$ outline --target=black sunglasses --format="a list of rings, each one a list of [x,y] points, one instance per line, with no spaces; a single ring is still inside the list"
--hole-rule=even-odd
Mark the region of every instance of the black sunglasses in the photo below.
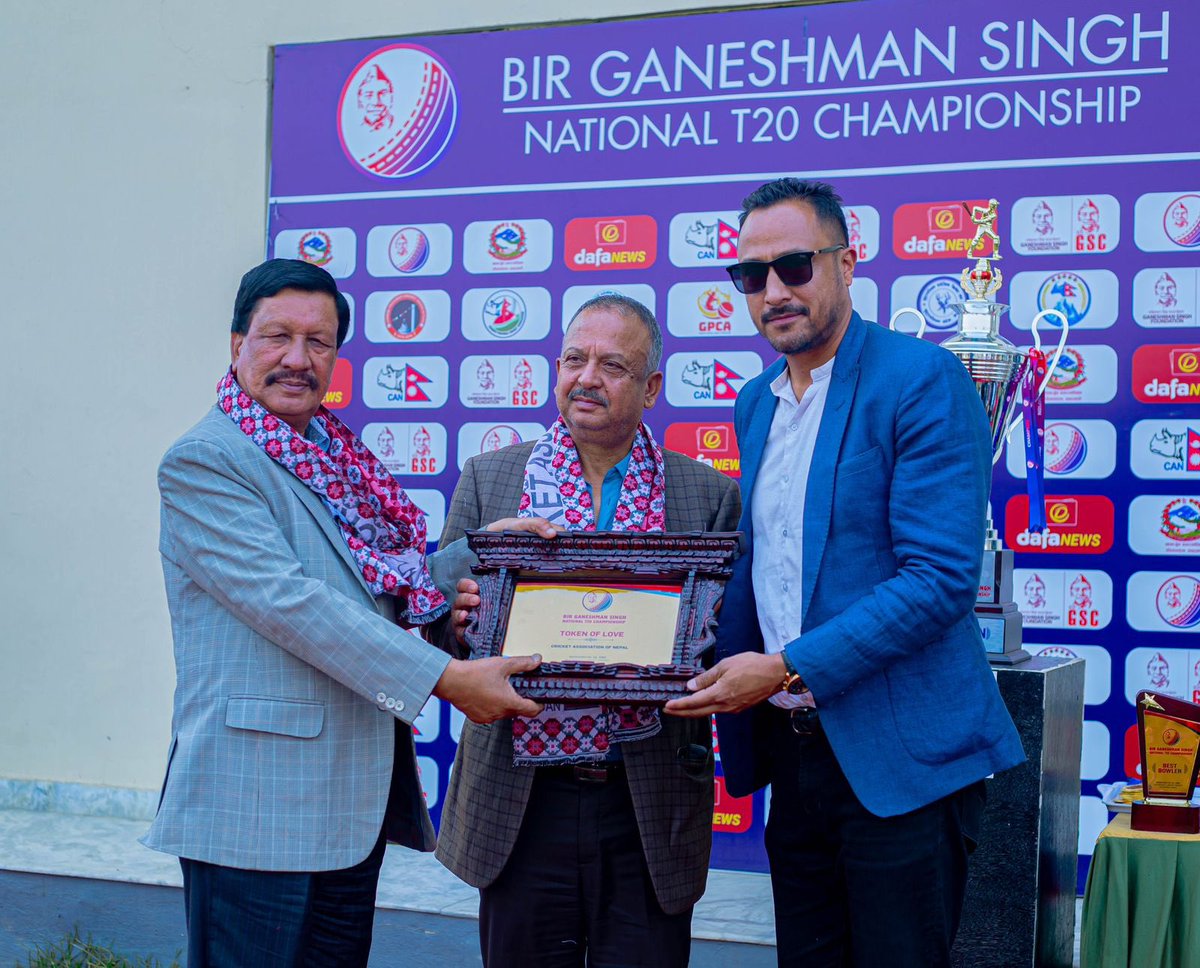
[[[846,244],[838,244],[813,251],[800,251],[784,255],[770,262],[752,261],[738,263],[726,267],[735,288],[742,294],[755,294],[765,289],[769,270],[773,268],[781,282],[786,286],[793,287],[806,285],[813,277],[812,260],[815,255],[829,253],[847,248]]]

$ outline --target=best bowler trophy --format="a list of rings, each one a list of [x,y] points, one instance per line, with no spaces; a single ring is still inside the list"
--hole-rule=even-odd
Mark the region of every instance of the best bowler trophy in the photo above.
[[[992,241],[993,255],[974,259],[974,263],[962,270],[960,283],[968,298],[955,307],[960,316],[957,334],[940,344],[960,359],[975,382],[992,429],[993,465],[998,461],[1006,438],[1024,421],[1029,493],[1029,530],[1045,530],[1045,505],[1042,480],[1043,451],[1044,393],[1064,347],[1070,324],[1058,310],[1043,310],[1036,315],[1031,326],[1035,349],[1027,354],[999,334],[1000,318],[1010,307],[990,300],[1002,285],[1002,273],[991,262],[1000,259],[998,235],[994,229],[998,203],[992,198],[986,207],[967,208],[977,232],[967,249],[968,258]],[[982,570],[975,610],[990,663],[1009,666],[1031,658],[1022,647],[1022,616],[1012,598],[1013,574],[1013,551],[1004,547],[994,526],[989,501]],[[1037,327],[1043,316],[1058,316],[1062,329],[1057,349],[1047,367]],[[918,339],[924,333],[925,317],[916,308],[903,308],[892,314],[890,329],[905,312],[919,316]],[[1012,417],[1020,399],[1023,413]]]

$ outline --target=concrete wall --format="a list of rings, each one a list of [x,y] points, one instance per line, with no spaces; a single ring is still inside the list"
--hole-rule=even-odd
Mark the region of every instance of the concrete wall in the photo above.
[[[274,44],[475,29],[592,16],[629,16],[693,8],[698,0],[604,0],[584,6],[553,0],[518,0],[502,5],[473,0],[434,3],[208,0],[204,3],[52,0],[0,0],[0,218],[4,243],[2,320],[7,381],[4,458],[0,492],[0,781],[37,781],[157,790],[164,765],[174,678],[170,634],[157,552],[158,506],[154,469],[165,447],[205,412],[228,359],[228,320],[238,277],[264,256],[270,46]]]

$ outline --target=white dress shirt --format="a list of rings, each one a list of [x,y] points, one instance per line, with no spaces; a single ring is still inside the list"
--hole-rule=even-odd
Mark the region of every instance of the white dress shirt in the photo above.
[[[811,460],[835,360],[831,359],[811,372],[812,383],[797,401],[787,367],[769,386],[777,401],[752,495],[751,508],[754,537],[752,576],[758,616],[767,655],[777,653],[801,634],[801,609],[804,506]],[[811,691],[795,697],[780,692],[769,700],[784,709],[815,705]]]

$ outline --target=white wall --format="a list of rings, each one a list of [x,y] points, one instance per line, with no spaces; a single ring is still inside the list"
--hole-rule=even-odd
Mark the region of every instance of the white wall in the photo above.
[[[3,395],[5,451],[0,486],[0,780],[43,780],[154,790],[162,779],[174,678],[170,634],[157,552],[156,464],[168,444],[203,414],[228,359],[228,322],[238,279],[264,255],[269,49],[274,44],[461,30],[592,16],[627,16],[692,8],[699,0],[604,0],[583,6],[549,0],[406,2],[113,0],[0,0],[0,280],[4,297],[0,310],[8,385]]]

